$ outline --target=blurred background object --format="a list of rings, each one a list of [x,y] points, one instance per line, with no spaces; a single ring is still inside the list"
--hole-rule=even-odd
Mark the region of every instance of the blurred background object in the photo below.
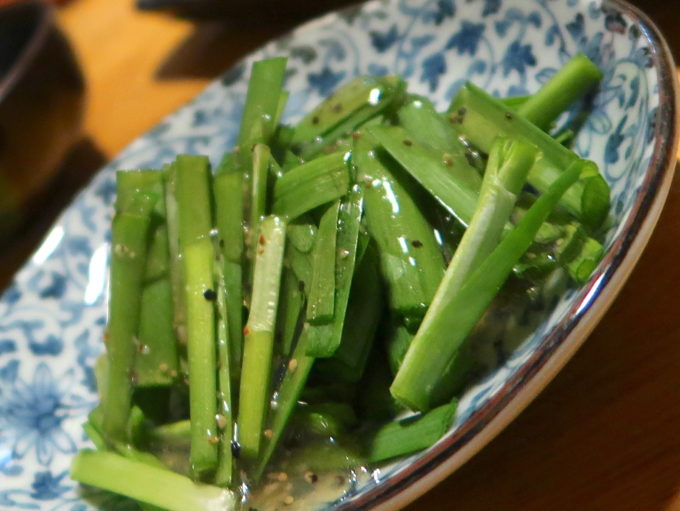
[[[71,48],[55,21],[54,11],[50,4],[37,0],[25,0],[0,3],[0,246],[33,215],[41,211],[47,195],[46,191],[57,178],[57,171],[68,152],[79,139],[83,114],[84,82]]]
[[[288,0],[284,1],[278,0],[137,0],[137,7],[144,10],[167,10],[183,17],[204,18],[214,18],[218,17],[235,23],[246,24],[278,23],[293,20],[301,21],[330,10],[357,2],[360,0]]]

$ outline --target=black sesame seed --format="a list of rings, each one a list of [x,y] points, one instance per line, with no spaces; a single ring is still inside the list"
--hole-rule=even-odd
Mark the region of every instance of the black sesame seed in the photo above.
[[[466,113],[466,108],[464,107],[462,107],[457,110],[459,111],[457,111],[460,116],[464,116]]]
[[[239,443],[232,439],[231,444],[231,448],[232,454],[235,459],[239,459],[240,455],[241,447]]]
[[[413,144],[412,140],[406,139],[403,141],[404,145],[408,146],[412,146]]]
[[[305,289],[305,285],[304,281],[299,281],[298,285],[299,291],[303,292]]]
[[[412,243],[413,247],[418,248],[422,247],[423,245],[423,243],[421,241],[417,240],[413,240]]]
[[[203,293],[204,298],[209,301],[215,301],[217,297],[217,295],[215,291],[211,289],[206,289]]]
[[[478,156],[474,152],[470,150],[466,150],[465,152],[465,156],[468,162],[471,166],[475,166],[477,163]]]

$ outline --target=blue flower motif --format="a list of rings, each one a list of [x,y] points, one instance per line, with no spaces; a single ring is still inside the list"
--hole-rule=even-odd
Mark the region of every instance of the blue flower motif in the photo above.
[[[7,374],[4,382],[0,389],[0,445],[7,443],[12,444],[12,458],[23,458],[28,452],[35,451],[37,462],[43,465],[50,465],[56,451],[70,455],[76,451],[75,443],[62,427],[63,421],[77,409],[86,405],[73,397],[70,390],[73,380],[73,370],[70,370],[61,377],[55,380],[48,366],[40,362],[35,371],[32,382],[25,382],[17,375],[18,363],[13,366],[14,371]]]
[[[639,76],[635,76],[630,83],[630,96],[627,102],[627,108],[630,108],[634,106],[639,96],[640,88],[640,80]]]
[[[442,53],[435,53],[423,60],[422,68],[421,81],[425,81],[428,82],[430,90],[434,91],[438,84],[440,76],[441,75],[446,72],[446,63]]]
[[[484,7],[482,12],[482,16],[485,17],[489,16],[489,15],[497,13],[500,9],[501,4],[501,0],[484,0]]]
[[[540,14],[536,11],[532,11],[527,17],[527,22],[533,25],[537,28],[540,28],[542,21]]]
[[[16,285],[17,284],[12,284],[5,292],[3,297],[3,301],[9,305],[16,303],[21,297],[22,293],[21,292]]]
[[[41,342],[34,340],[29,341],[29,348],[33,354],[38,356],[43,355],[50,355],[54,356],[60,354],[63,348],[63,341],[57,336],[50,334],[45,340]]]
[[[605,162],[609,164],[616,163],[619,159],[619,149],[624,140],[623,129],[629,116],[624,115],[613,133],[609,135],[605,148]]]
[[[477,51],[478,46],[483,34],[485,26],[484,24],[477,24],[467,21],[463,21],[460,30],[453,35],[448,41],[446,45],[446,49],[456,49],[459,55],[467,53],[470,55],[474,55]]]
[[[298,58],[304,62],[305,64],[309,64],[317,58],[318,54],[316,50],[313,46],[307,45],[302,45],[298,46],[295,46],[290,49],[290,54],[292,58]]]
[[[66,470],[55,477],[48,471],[36,473],[32,485],[31,484],[32,490],[31,497],[38,500],[49,500],[57,498],[70,488],[70,486],[66,486],[60,483],[67,474]]]
[[[61,298],[64,293],[66,285],[66,280],[65,276],[61,274],[56,272],[51,272],[51,283],[44,288],[40,292],[40,298]]]
[[[437,8],[433,16],[434,21],[436,25],[439,25],[447,18],[453,17],[455,14],[455,6],[452,0],[437,0]]]
[[[2,339],[4,340],[0,340],[0,355],[6,354],[9,353],[16,351],[16,344],[13,340],[9,339]]]
[[[0,382],[5,386],[13,384],[17,378],[18,374],[18,367],[19,363],[18,360],[12,360],[4,366],[0,368]],[[0,391],[2,388],[0,386]]]
[[[75,255],[81,255],[89,259],[92,253],[92,250],[90,246],[90,241],[88,237],[84,236],[72,236],[67,239],[66,244],[68,248],[70,254]]]
[[[231,85],[237,82],[244,75],[246,68],[246,64],[242,62],[237,65],[233,67],[223,74],[220,79],[221,83],[226,87]]]
[[[109,205],[113,204],[113,200],[115,196],[116,190],[116,185],[115,180],[109,177],[109,178],[103,180],[98,186],[95,191],[95,195],[101,198],[105,205]]]
[[[603,8],[605,14],[605,26],[607,30],[621,34],[625,34],[627,27],[627,23],[620,12]]]
[[[514,69],[521,75],[525,74],[527,66],[536,66],[536,60],[531,45],[527,44],[523,45],[518,41],[514,41],[507,49],[502,59],[502,64],[504,76],[508,76],[510,72]]]
[[[372,31],[369,33],[372,45],[379,53],[383,53],[392,46],[399,38],[399,34],[395,23],[390,28],[386,33],[376,32],[378,31]]]
[[[505,36],[512,22],[504,20],[500,20],[495,22],[494,26],[497,34],[501,37]]]
[[[647,47],[641,47],[636,50],[632,55],[632,59],[642,68],[651,68],[653,65],[653,60],[651,54],[651,50]]]
[[[333,72],[329,67],[324,67],[320,73],[309,73],[308,78],[308,82],[310,86],[318,91],[319,95],[323,96],[327,96],[335,89],[345,76],[345,71]]]
[[[552,46],[557,39],[560,35],[560,30],[558,25],[554,24],[549,27],[545,34],[544,42],[546,46]]]
[[[92,393],[96,392],[96,380],[94,370],[95,360],[101,353],[101,343],[89,343],[89,330],[85,330],[77,336],[73,343],[78,353],[76,361],[83,370],[84,376],[82,382]],[[105,318],[101,317],[95,323],[103,327],[105,324]]]
[[[570,22],[565,25],[567,30],[574,40],[578,41],[582,37],[584,30],[585,24],[584,17],[582,13],[577,13],[574,19]]]

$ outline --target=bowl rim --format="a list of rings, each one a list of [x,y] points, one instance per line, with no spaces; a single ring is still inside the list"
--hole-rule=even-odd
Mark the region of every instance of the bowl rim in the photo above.
[[[24,10],[29,11],[34,10],[34,31],[5,75],[0,77],[0,102],[9,95],[13,88],[29,68],[46,40],[55,17],[54,8],[44,0],[23,0],[21,1],[11,1],[7,4],[0,7],[0,15],[5,15],[14,11]]]
[[[659,77],[659,91],[661,108],[657,109],[654,132],[654,149],[637,199],[629,216],[622,229],[623,235],[616,239],[588,284],[581,289],[580,300],[569,308],[565,319],[550,330],[534,355],[522,365],[496,396],[473,413],[461,427],[449,433],[432,449],[427,451],[410,466],[396,473],[360,495],[337,506],[337,511],[355,511],[369,509],[385,511],[401,508],[418,498],[459,468],[504,430],[538,395],[554,378],[580,347],[616,298],[641,255],[659,218],[669,191],[677,159],[680,113],[678,109],[680,93],[673,56],[667,43],[659,29],[645,13],[625,0],[602,0],[601,5],[625,14],[639,26],[644,37],[649,42],[651,62]]]

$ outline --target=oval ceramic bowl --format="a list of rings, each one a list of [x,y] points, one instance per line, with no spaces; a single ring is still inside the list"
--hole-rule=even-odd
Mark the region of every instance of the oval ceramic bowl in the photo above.
[[[0,509],[88,510],[87,502],[104,509],[127,509],[131,504],[115,497],[80,490],[66,475],[74,451],[88,445],[79,426],[96,400],[92,367],[101,350],[105,320],[109,229],[114,191],[114,170],[159,166],[178,153],[207,153],[214,161],[234,143],[246,90],[247,69],[253,60],[272,55],[289,55],[288,88],[291,94],[285,120],[293,121],[341,83],[360,73],[401,73],[413,91],[429,95],[442,107],[463,81],[470,80],[498,95],[520,95],[534,90],[574,53],[582,50],[600,65],[605,75],[589,116],[575,143],[576,151],[599,164],[612,189],[612,222],[605,238],[607,254],[588,284],[570,291],[559,300],[551,314],[513,351],[500,355],[495,368],[470,388],[461,399],[457,418],[450,432],[429,450],[384,468],[323,509],[394,509],[406,504],[464,463],[515,417],[551,379],[580,346],[614,298],[635,263],[654,226],[667,193],[675,161],[677,105],[675,71],[669,51],[655,27],[638,11],[619,0],[479,0],[398,0],[373,3],[325,16],[265,46],[228,72],[193,101],[129,146],[117,159],[107,166],[67,209],[0,301]]]

